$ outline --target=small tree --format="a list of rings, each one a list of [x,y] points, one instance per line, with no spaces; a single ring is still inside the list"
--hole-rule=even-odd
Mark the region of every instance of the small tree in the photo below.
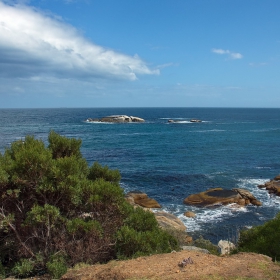
[[[44,143],[31,136],[27,136],[24,141],[15,141],[0,157],[0,240],[1,262],[7,267],[14,267],[13,271],[22,276],[23,272],[29,275],[39,270],[48,268],[54,274],[58,275],[63,271],[66,264],[72,266],[79,262],[88,263],[102,262],[114,258],[119,254],[123,257],[128,257],[134,255],[126,248],[132,244],[123,238],[126,226],[132,232],[129,237],[132,241],[137,235],[138,243],[143,245],[136,247],[140,254],[165,251],[170,250],[176,245],[174,239],[160,229],[156,223],[155,218],[141,210],[135,210],[125,201],[123,191],[119,185],[120,175],[118,171],[103,167],[97,163],[90,167],[82,156],[80,150],[81,140],[71,139],[63,137],[52,131],[49,135],[49,146],[45,147]],[[159,244],[154,240],[160,240]]]

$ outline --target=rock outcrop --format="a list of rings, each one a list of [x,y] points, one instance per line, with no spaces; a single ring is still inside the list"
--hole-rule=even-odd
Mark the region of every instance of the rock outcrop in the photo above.
[[[275,194],[276,196],[280,196],[280,175],[277,175],[275,178],[267,182],[263,185],[259,185],[258,187],[260,188],[264,188],[271,194]]]
[[[190,205],[199,206],[201,207],[206,206],[221,205],[225,205],[233,203],[243,206],[250,204],[260,206],[263,204],[255,198],[249,191],[242,189],[235,188],[237,189],[228,190],[220,188],[213,188],[200,193],[191,195],[184,199],[184,203]]]
[[[110,116],[106,116],[106,117],[91,119],[93,118],[89,118],[85,121],[88,122],[101,122],[118,123],[124,123],[141,122],[145,122],[145,120],[141,118],[132,116],[122,115],[112,115]]]
[[[133,191],[128,193],[127,193],[125,197],[128,202],[132,205],[134,206],[137,205],[146,208],[161,208],[160,204],[154,199],[150,198],[149,198],[147,194],[139,191]]]
[[[161,227],[165,229],[172,228],[177,229],[175,230],[186,232],[186,227],[182,221],[174,215],[170,213],[162,211],[158,212],[156,212],[154,213],[157,220],[160,226]]]

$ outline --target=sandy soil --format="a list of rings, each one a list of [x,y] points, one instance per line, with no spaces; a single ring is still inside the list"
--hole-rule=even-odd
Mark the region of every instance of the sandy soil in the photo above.
[[[78,269],[73,269],[61,278],[67,280],[94,280],[98,279],[109,280],[145,280],[149,279],[154,280],[193,280],[197,279],[208,280],[251,280],[255,279],[268,280],[280,279],[280,266],[271,261],[269,257],[262,255],[251,253],[241,253],[234,255],[221,257],[192,251],[183,251],[167,254],[156,255],[145,257],[141,257],[136,259],[124,261],[112,261],[106,264],[101,265],[99,264]],[[189,263],[182,267],[178,265],[184,260],[190,258],[193,263]]]

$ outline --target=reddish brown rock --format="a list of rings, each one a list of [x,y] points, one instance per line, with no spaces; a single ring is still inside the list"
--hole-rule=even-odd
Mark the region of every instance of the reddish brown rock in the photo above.
[[[167,212],[159,211],[161,212],[156,212],[154,213],[157,220],[161,228],[173,228],[177,230],[185,232],[186,231],[186,227],[182,221],[179,218],[172,214]]]
[[[149,198],[147,194],[142,192],[134,191],[135,192],[131,192],[127,193],[126,198],[127,201],[132,205],[137,205],[141,206],[145,208],[161,208],[160,204],[154,199],[150,198]]]
[[[189,218],[192,218],[196,216],[196,214],[194,212],[188,211],[184,213],[184,217],[185,216]]]
[[[200,193],[191,195],[186,198],[185,197],[184,203],[187,204],[197,206],[208,206],[222,204],[220,205],[225,205],[233,203],[243,206],[251,203],[251,204],[259,206],[263,204],[255,198],[249,191],[242,189],[237,189],[227,190],[220,188],[214,188]]]
[[[280,175],[279,175],[274,178],[274,179],[267,182],[263,185],[259,185],[258,187],[261,188],[265,188],[270,194],[274,194],[278,196],[280,196]]]

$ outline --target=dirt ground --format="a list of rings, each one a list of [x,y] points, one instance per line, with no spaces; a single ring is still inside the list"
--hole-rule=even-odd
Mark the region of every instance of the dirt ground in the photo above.
[[[99,264],[78,269],[73,269],[68,272],[61,278],[65,280],[102,280],[168,280],[193,280],[197,279],[206,280],[251,280],[255,279],[268,280],[280,279],[280,265],[272,262],[270,258],[266,256],[252,253],[241,253],[229,256],[223,256],[221,257],[193,251],[182,251],[166,254],[156,255],[145,257],[140,257],[136,259],[124,261],[112,261],[106,264]],[[188,259],[193,263],[188,263],[183,267],[179,265],[184,259]]]

